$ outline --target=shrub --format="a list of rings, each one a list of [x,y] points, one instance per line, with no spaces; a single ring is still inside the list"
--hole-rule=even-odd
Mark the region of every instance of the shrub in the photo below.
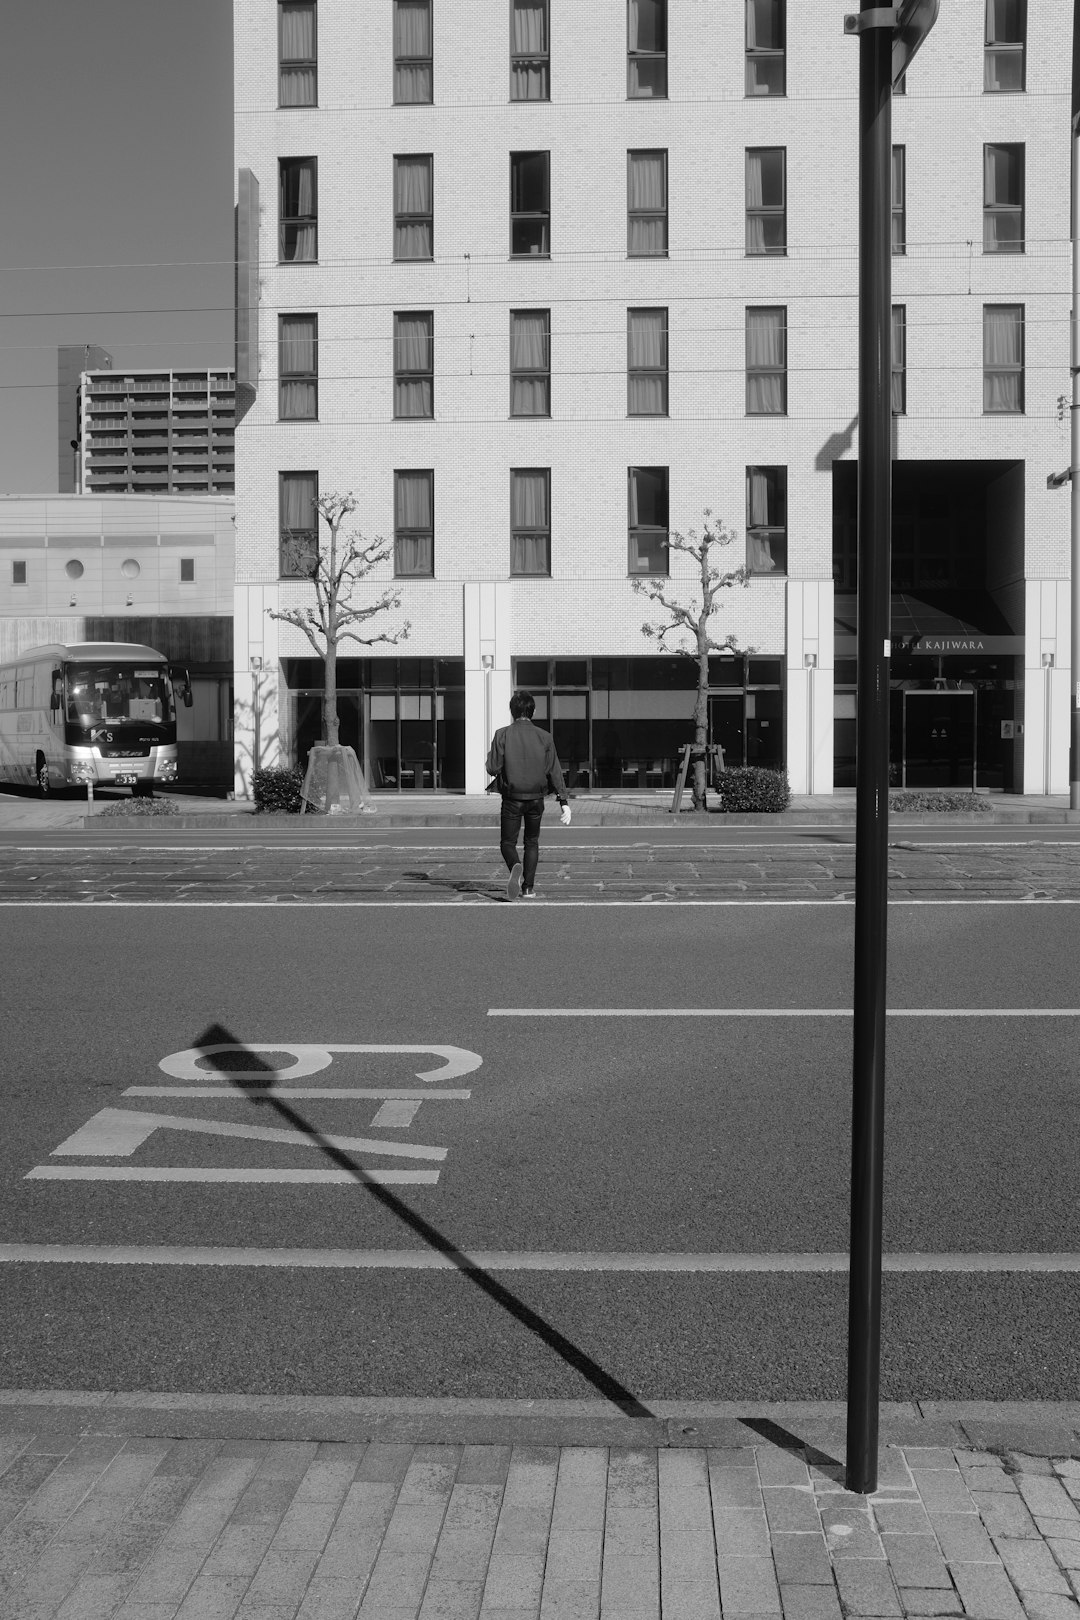
[[[252,777],[252,789],[257,813],[276,812],[299,814],[302,807],[303,774],[294,768],[278,767],[254,770]]]
[[[115,817],[128,816],[174,816],[180,813],[173,800],[147,796],[136,796],[130,798],[114,801],[100,811],[98,815]]]
[[[718,774],[717,781],[721,811],[725,813],[779,813],[787,810],[790,800],[790,785],[785,771],[751,766],[726,769]]]
[[[914,811],[933,811],[959,813],[992,813],[993,806],[988,797],[971,792],[902,790],[889,793],[889,811],[909,812]]]

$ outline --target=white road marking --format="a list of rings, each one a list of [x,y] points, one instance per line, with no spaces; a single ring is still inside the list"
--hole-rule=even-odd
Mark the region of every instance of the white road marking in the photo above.
[[[853,1016],[852,1008],[672,1008],[489,1008],[486,1016],[514,1018],[681,1018],[849,1018]],[[886,1010],[887,1017],[934,1018],[1080,1018],[1080,1008],[900,1008]]]
[[[404,1128],[411,1124],[420,1106],[420,1100],[388,1099],[382,1103],[371,1121],[371,1127]]]
[[[855,897],[841,896],[805,900],[791,899],[695,899],[672,896],[654,900],[628,900],[606,899],[557,900],[540,893],[544,907],[522,908],[499,903],[501,885],[492,879],[492,894],[467,894],[453,897],[394,901],[372,900],[343,901],[270,899],[253,901],[223,900],[148,900],[144,901],[87,899],[70,901],[42,900],[0,900],[0,909],[271,909],[357,909],[463,909],[494,904],[509,911],[594,907],[600,910],[625,907],[671,909],[697,907],[730,908],[790,908],[853,909]],[[1078,906],[1080,899],[1019,897],[982,899],[889,899],[888,907],[933,907],[1022,906],[1029,909],[1042,906]]]
[[[195,1085],[137,1085],[125,1088],[121,1095],[165,1098],[178,1097],[222,1098],[237,1100],[250,1097],[258,1098],[355,1100],[360,1099],[422,1100],[426,1102],[436,1100],[470,1100],[472,1090],[449,1090],[430,1091],[413,1088],[378,1087],[366,1088],[273,1085],[264,1087]]]
[[[218,1059],[210,1070],[200,1067],[201,1062],[224,1053],[235,1053],[245,1057],[253,1053],[288,1054],[293,1060],[285,1069],[267,1061],[264,1070],[292,1081],[330,1067],[334,1053],[431,1054],[445,1060],[440,1068],[416,1072],[416,1078],[425,1082],[455,1078],[478,1069],[483,1059],[476,1053],[451,1045],[303,1043],[280,1042],[275,1043],[219,1043],[172,1053],[160,1060],[159,1066],[165,1073],[182,1080],[211,1080],[221,1075],[251,1076],[252,1069],[244,1067],[234,1069]]]
[[[52,1151],[52,1156],[129,1156],[155,1131],[159,1129],[288,1145],[294,1147],[331,1147],[342,1152],[365,1152],[418,1159],[444,1160],[447,1148],[385,1141],[364,1137],[328,1135],[317,1141],[301,1130],[228,1123],[163,1114],[107,1108],[100,1111]]]
[[[597,1251],[469,1251],[456,1256],[430,1249],[381,1250],[229,1247],[166,1245],[101,1245],[0,1243],[0,1263],[208,1266],[356,1270],[454,1270],[466,1266],[487,1272],[518,1271],[636,1273],[847,1273],[850,1261],[846,1252],[808,1253],[644,1253]],[[1080,1253],[984,1253],[964,1252],[885,1253],[881,1261],[885,1272],[911,1274],[1080,1273]],[[161,1169],[145,1179],[215,1179],[215,1172],[172,1173]],[[303,1171],[278,1175],[272,1179],[303,1179]],[[388,1180],[395,1172],[386,1172],[372,1179]],[[249,1180],[268,1174],[255,1171]]]
[[[381,1184],[408,1185],[438,1183],[440,1171],[367,1168],[355,1175],[344,1170],[315,1169],[221,1168],[195,1168],[108,1166],[68,1166],[40,1165],[31,1170],[24,1179],[62,1181],[165,1182],[181,1183],[188,1182],[325,1184],[357,1185],[358,1180]]]

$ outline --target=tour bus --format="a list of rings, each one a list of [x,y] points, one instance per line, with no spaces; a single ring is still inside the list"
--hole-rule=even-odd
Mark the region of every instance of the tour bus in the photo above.
[[[145,645],[106,642],[36,646],[0,665],[0,780],[37,786],[43,796],[58,787],[93,784],[130,786],[134,794],[151,794],[154,785],[177,781],[177,732],[173,682],[166,657]],[[185,705],[192,706],[191,682],[185,672],[179,693]]]

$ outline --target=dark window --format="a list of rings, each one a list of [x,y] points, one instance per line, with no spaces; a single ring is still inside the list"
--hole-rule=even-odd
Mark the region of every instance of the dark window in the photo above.
[[[894,305],[892,311],[891,354],[891,409],[893,415],[906,415],[906,306]]]
[[[433,259],[433,160],[430,154],[394,156],[394,259],[400,261]]]
[[[668,412],[668,310],[663,308],[628,309],[628,416],[666,416]]]
[[[668,243],[667,150],[628,150],[628,257],[667,256]]]
[[[195,580],[195,558],[180,558],[180,570],[179,574],[180,582],[189,582],[193,583]]]
[[[906,255],[906,148],[901,145],[892,146],[891,163],[891,250],[894,255]]]
[[[279,161],[279,257],[282,262],[315,262],[318,256],[317,231],[317,160],[313,158],[287,158]]]
[[[747,96],[785,96],[785,0],[745,0],[745,92]]]
[[[399,418],[429,418],[433,416],[433,312],[415,313],[394,314],[394,417]]]
[[[279,474],[279,572],[281,578],[311,578],[318,564],[318,521],[316,505],[318,494],[318,475],[314,472],[290,472]]]
[[[510,30],[511,74],[510,99],[514,101],[546,101],[550,99],[549,67],[549,21],[548,0],[511,0]]]
[[[751,466],[746,469],[747,534],[746,551],[746,566],[753,575],[787,574],[787,468],[782,466]]]
[[[432,22],[431,0],[394,0],[394,101],[398,104],[427,104],[433,101]]]
[[[669,469],[665,467],[629,467],[628,474],[629,536],[628,553],[628,573],[633,574],[668,574],[668,499]]]
[[[627,0],[628,49],[627,54],[627,98],[667,98],[667,0]]]
[[[1024,148],[1023,144],[984,145],[984,253],[1020,253],[1024,251]]]
[[[746,309],[746,411],[748,415],[769,414],[786,415],[787,404],[786,309],[781,306]]]
[[[279,0],[278,14],[279,68],[279,105],[285,107],[317,105],[317,33],[315,0]]]
[[[317,315],[279,316],[279,416],[282,420],[295,419],[316,419],[318,414],[317,327]]]
[[[784,255],[786,251],[786,151],[783,147],[747,149],[745,179],[745,231],[747,256]]]
[[[510,416],[550,416],[550,310],[538,310],[511,310],[510,315],[510,373],[511,379]]]
[[[511,223],[511,252],[513,256],[550,256],[550,238],[549,151],[528,151],[510,153]]]
[[[1004,305],[986,305],[983,312],[984,346],[984,384],[983,411],[988,414],[1021,414],[1024,410],[1024,306]]]
[[[12,585],[27,585],[27,564],[25,560],[16,560],[12,562]]]
[[[1022,92],[1025,85],[1026,0],[986,0],[985,25],[984,88],[985,92]]]
[[[545,576],[550,574],[550,468],[522,468],[511,470],[511,574],[518,576]]]
[[[395,538],[394,561],[395,575],[405,577],[434,577],[433,550],[434,535],[433,512],[433,490],[434,474],[432,470],[395,471]]]

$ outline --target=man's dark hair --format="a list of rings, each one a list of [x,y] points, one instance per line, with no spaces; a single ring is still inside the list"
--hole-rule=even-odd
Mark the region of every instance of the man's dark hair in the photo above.
[[[516,690],[513,694],[510,701],[510,711],[514,720],[524,717],[531,719],[535,710],[535,701],[533,695],[523,690]]]

